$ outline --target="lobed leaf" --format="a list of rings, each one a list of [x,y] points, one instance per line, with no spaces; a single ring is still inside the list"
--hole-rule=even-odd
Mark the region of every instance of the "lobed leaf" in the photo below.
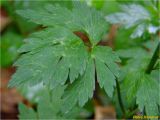
[[[48,27],[38,32],[31,34],[25,41],[27,42],[19,50],[20,53],[24,53],[17,61],[15,64],[18,68],[16,73],[12,76],[12,80],[8,83],[10,87],[18,86],[24,84],[35,85],[39,83],[42,83],[48,86],[52,89],[64,84],[67,85],[66,91],[64,99],[64,105],[68,112],[70,109],[78,103],[81,107],[92,97],[95,87],[95,72],[96,72],[100,86],[104,88],[107,93],[111,98],[114,90],[115,82],[116,77],[119,77],[119,70],[118,65],[114,62],[120,62],[120,60],[116,54],[111,48],[107,47],[98,46],[97,44],[103,37],[103,33],[105,33],[107,29],[107,24],[104,19],[102,14],[94,9],[89,7],[85,4],[79,2],[75,2],[72,10],[66,9],[57,5],[48,5],[44,8],[33,10],[22,10],[18,12],[18,13],[32,21],[36,23],[41,24]],[[74,34],[75,31],[85,32],[87,36],[91,42],[91,46],[87,46],[83,43],[81,39]],[[87,14],[88,16],[84,15]]]
[[[157,116],[159,114],[158,105],[160,105],[159,94],[159,85],[158,81],[154,79],[150,76],[148,75],[144,75],[143,79],[142,77],[141,80],[142,78],[142,83],[138,90],[137,95],[136,93],[136,98],[137,98],[136,102],[138,105],[140,110],[143,111],[145,109],[147,115],[152,116]]]
[[[145,110],[147,115],[151,116],[154,115],[158,115],[158,105],[160,104],[159,101],[158,93],[159,89],[159,81],[157,76],[155,77],[154,78],[152,74],[150,75],[146,74],[145,71],[149,62],[150,58],[151,57],[146,56],[142,56],[142,58],[140,59],[135,58],[128,61],[127,65],[123,68],[123,71],[125,71],[125,75],[124,80],[122,84],[122,91],[126,91],[126,95],[125,98],[128,103],[132,103],[133,100],[136,101],[136,105],[137,104],[140,111],[144,111]],[[130,67],[131,65],[132,67],[132,68]],[[157,70],[156,70],[157,72],[159,71]]]
[[[39,96],[39,98],[37,102],[37,106],[35,106],[37,110],[36,111],[32,108],[30,108],[26,106],[21,103],[19,105],[19,112],[20,110],[19,117],[21,119],[35,119],[39,120],[44,119],[58,119],[69,118],[73,118],[71,119],[78,117],[80,113],[84,111],[84,109],[82,109],[76,106],[74,109],[74,111],[72,110],[67,113],[59,113],[61,112],[60,109],[61,108],[63,104],[62,105],[63,101],[62,98],[61,98],[64,92],[65,86],[56,87],[55,89],[51,90],[50,90],[46,87],[43,86],[43,88],[41,88],[41,96]]]
[[[108,24],[106,23],[104,18],[102,14],[94,9],[87,6],[86,4],[79,2],[75,1],[77,2],[74,2],[73,9],[71,10],[68,9],[60,6],[58,5],[52,5],[50,4],[45,6],[44,9],[36,10],[29,10],[31,9],[25,10],[21,10],[17,11],[18,14],[28,19],[33,22],[38,23],[36,24],[41,24],[45,26],[58,26],[56,25],[64,26],[72,30],[73,31],[81,31],[87,33],[89,37],[92,44],[96,45],[103,37],[108,28]]]
[[[64,98],[64,102],[63,109],[65,113],[67,112],[78,102],[79,105],[82,106],[88,101],[88,99],[92,97],[93,96],[93,92],[95,88],[95,72],[94,63],[92,59],[90,59],[87,64],[87,65],[84,75],[81,77],[76,81],[74,83],[70,85],[66,91]],[[73,104],[70,104],[71,103]]]
[[[27,118],[28,119],[37,119],[37,115],[35,111],[31,108],[27,108],[24,104],[20,103],[19,105],[19,109],[20,113],[18,117],[19,117],[20,120],[23,120]]]

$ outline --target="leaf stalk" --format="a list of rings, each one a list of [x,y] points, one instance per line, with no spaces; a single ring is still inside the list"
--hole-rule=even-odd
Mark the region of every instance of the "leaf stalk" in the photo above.
[[[146,68],[146,73],[149,74],[150,74],[153,69],[154,69],[154,65],[155,65],[157,60],[158,60],[160,53],[160,41],[157,46],[156,50],[155,50],[150,62],[148,65],[147,70]]]
[[[120,85],[117,78],[116,79],[117,92],[119,104],[122,111],[124,118],[126,113],[125,111],[123,102],[121,96]]]

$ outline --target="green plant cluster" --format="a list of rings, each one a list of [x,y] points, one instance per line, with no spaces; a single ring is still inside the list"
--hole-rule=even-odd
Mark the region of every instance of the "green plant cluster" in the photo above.
[[[92,99],[96,99],[95,94],[100,96],[100,93],[116,107],[117,118],[131,118],[139,112],[143,115],[154,116],[160,115],[160,109],[159,90],[160,86],[159,82],[159,54],[160,44],[159,40],[160,22],[160,13],[159,8],[160,4],[157,0],[139,1],[132,1],[128,2],[116,0],[110,1],[100,1],[98,2],[93,0],[87,3],[83,1],[64,2],[65,4],[61,2],[51,3],[47,2],[41,7],[24,8],[15,12],[36,26],[40,26],[41,29],[26,36],[25,42],[18,50],[20,56],[14,64],[17,68],[16,72],[12,77],[9,83],[9,87],[16,87],[28,99],[35,105],[32,109],[22,104],[19,105],[20,114],[19,119],[47,119],[88,118],[93,112],[93,105],[91,101]],[[111,26],[116,26],[118,27],[116,35],[112,46],[101,44],[102,41],[109,41],[109,32]],[[83,35],[87,39],[84,39],[76,33]],[[97,83],[99,87],[99,91],[97,93]],[[108,7],[108,3],[114,7]],[[106,102],[102,100],[103,104],[108,104]]]

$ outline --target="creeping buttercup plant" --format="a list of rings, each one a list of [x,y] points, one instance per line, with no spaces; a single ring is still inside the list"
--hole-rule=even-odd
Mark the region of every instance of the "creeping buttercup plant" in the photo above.
[[[78,113],[86,111],[84,106],[88,103],[87,102],[94,98],[93,94],[96,92],[97,86],[96,88],[97,82],[99,86],[113,102],[115,102],[118,118],[129,118],[132,116],[137,114],[137,111],[142,112],[142,115],[158,116],[160,111],[159,110],[159,76],[159,50],[160,44],[157,37],[158,37],[159,28],[158,24],[159,18],[154,20],[150,14],[159,14],[158,8],[155,4],[151,4],[153,8],[151,13],[140,4],[130,4],[122,5],[122,12],[107,15],[101,11],[89,6],[83,2],[74,1],[71,9],[58,5],[47,4],[40,8],[19,10],[16,12],[21,16],[38,25],[42,25],[44,29],[30,34],[28,38],[25,39],[25,44],[21,46],[18,51],[21,55],[14,65],[18,68],[16,72],[9,83],[9,87],[16,87],[21,90],[28,87],[40,86],[36,89],[43,95],[37,95],[33,101],[37,104],[35,109],[26,107],[25,105],[21,104],[19,106],[20,113],[19,118],[24,119],[57,119],[78,118],[79,114]],[[129,49],[116,49],[114,50],[106,44],[101,44],[109,33],[109,28],[110,24],[118,24],[128,29],[135,27],[130,39],[140,37],[146,34],[152,35],[154,39],[151,44],[155,45],[150,48],[148,41],[143,40],[145,36],[140,44]],[[88,39],[83,39],[79,34],[83,35]],[[139,9],[139,13],[135,11]],[[148,35],[146,39],[152,39],[148,37]]]

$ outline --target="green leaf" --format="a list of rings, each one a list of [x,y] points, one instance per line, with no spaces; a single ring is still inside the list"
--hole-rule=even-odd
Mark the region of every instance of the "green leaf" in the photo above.
[[[93,45],[96,45],[103,37],[108,28],[108,24],[106,23],[104,18],[102,14],[94,9],[89,7],[85,4],[80,2],[74,2],[73,9],[71,10],[68,9],[60,6],[58,5],[47,5],[43,8],[38,10],[29,9],[25,10],[21,10],[17,11],[17,13],[24,17],[29,19],[29,20],[38,24],[41,24],[45,26],[54,26],[59,25],[64,26],[72,30],[73,31],[81,31],[87,33],[89,38]]]
[[[93,0],[91,0],[91,3],[89,4],[93,4],[91,5],[97,8],[97,9],[101,9],[103,6],[105,2],[104,0],[99,1]]]
[[[148,52],[147,52],[143,49],[139,47],[133,47],[135,48],[125,49],[121,49],[117,51],[117,54],[122,58],[143,58],[143,57],[148,55]]]
[[[120,62],[120,60],[117,55],[113,52],[112,52],[111,48],[107,47],[102,47],[98,46],[94,48],[93,49],[91,55],[92,60],[91,58],[88,62],[86,70],[84,74],[80,80],[78,80],[70,86],[65,95],[65,100],[67,103],[65,103],[64,108],[67,108],[68,111],[71,108],[78,102],[80,106],[82,106],[87,102],[88,98],[91,98],[93,94],[93,91],[95,87],[95,68],[96,66],[97,79],[102,89],[103,86],[107,94],[111,97],[112,97],[113,92],[115,84],[115,76],[118,77],[119,75],[119,69],[116,63],[114,62]],[[96,64],[94,66],[93,60],[94,59]],[[70,104],[71,102],[72,104],[73,105],[68,104],[68,100]],[[75,96],[78,95],[78,96],[76,99]],[[87,85],[87,89],[86,87]],[[66,110],[65,112],[67,112]]]
[[[107,15],[108,14],[115,12],[120,9],[119,6],[119,2],[118,4],[117,0],[108,1],[104,0],[96,1],[98,0],[91,0],[91,4],[90,2],[91,6],[92,6],[101,11],[105,14]]]
[[[138,106],[139,110],[141,111],[145,110],[147,115],[152,116],[158,115],[158,105],[160,104],[158,98],[159,85],[158,76],[154,77],[153,77],[152,73],[151,75],[146,74],[145,71],[149,62],[150,58],[151,57],[145,56],[144,56],[140,59],[135,58],[130,60],[129,60],[126,66],[124,66],[123,70],[125,71],[125,75],[124,80],[122,84],[122,91],[125,92],[126,96],[125,97],[127,103],[130,103],[131,106],[134,100]],[[158,73],[158,70],[157,71]]]
[[[24,104],[20,103],[19,105],[19,109],[20,113],[18,117],[19,117],[20,120],[31,119],[35,119],[36,120],[37,119],[37,115],[35,111],[31,108],[26,107]]]
[[[150,40],[144,43],[143,45],[153,53],[154,52],[159,41],[158,35],[155,39],[156,40]]]
[[[66,91],[64,98],[64,102],[63,109],[66,114],[70,109],[72,109],[74,105],[78,102],[79,105],[82,106],[88,101],[88,99],[92,97],[93,96],[93,92],[95,88],[95,72],[94,63],[92,59],[91,58],[88,62],[84,75],[74,82],[74,83],[70,85]],[[76,96],[78,97],[75,97]],[[71,103],[73,104],[70,104]]]
[[[101,88],[104,87],[105,90],[107,94],[108,94],[111,98],[114,90],[114,86],[116,85],[115,80],[117,76],[118,79],[119,75],[119,70],[118,65],[114,62],[120,62],[120,60],[111,49],[112,48],[106,47],[97,47],[93,50],[92,57],[96,58],[95,59],[96,66],[97,78]]]
[[[4,0],[2,5],[5,9],[7,13],[9,16],[17,26],[15,26],[19,28],[17,29],[20,30],[21,34],[25,34],[25,35],[34,31],[38,26],[38,25],[32,22],[27,21],[23,18],[22,17],[17,15],[15,11],[17,10],[24,9],[38,9],[45,6],[45,4],[61,4],[59,5],[64,6],[70,9],[72,8],[72,1],[54,1],[48,0],[34,1],[18,0],[14,0],[14,2],[9,2],[11,1]]]
[[[51,91],[46,89],[44,94],[41,97],[38,103],[38,114],[40,119],[55,119],[61,117],[58,114],[58,113],[60,110],[61,104],[62,106],[62,101],[61,97],[64,92],[64,88],[66,87],[58,87],[52,90]]]
[[[131,35],[130,37],[133,39],[137,37],[141,37],[145,31],[147,25],[145,24],[142,24],[138,25]]]
[[[99,61],[107,65],[107,66],[113,74],[117,77],[119,77],[119,68],[117,64],[115,63],[117,62],[121,62],[121,61],[118,56],[116,52],[112,51],[113,50],[109,47],[105,46],[106,47],[98,46],[93,49],[91,57],[98,61]]]
[[[132,72],[134,71],[130,72],[129,70],[129,73],[126,75],[124,80],[122,84],[122,91],[125,92],[126,92],[126,97],[127,95],[126,100],[129,104],[130,103],[133,102],[131,101],[136,99],[135,93],[136,94],[138,90],[138,88],[139,88],[141,84],[141,80],[140,79],[142,76],[140,72],[141,71],[134,72],[136,71]]]
[[[75,106],[77,102],[81,107],[93,96],[93,92],[95,87],[95,70],[100,78],[99,81],[101,87],[103,87],[109,96],[112,97],[113,91],[115,84],[115,76],[118,77],[119,75],[119,68],[115,62],[120,62],[120,60],[116,54],[111,48],[107,47],[98,46],[96,42],[100,41],[103,36],[103,32],[105,33],[107,28],[107,24],[103,18],[102,14],[84,4],[75,1],[74,7],[72,11],[68,9],[64,9],[58,5],[53,6],[48,4],[45,9],[42,8],[37,11],[33,10],[19,11],[19,13],[28,18],[34,22],[48,26],[47,28],[38,32],[32,34],[25,40],[26,44],[23,45],[19,50],[20,53],[24,53],[17,61],[14,65],[18,67],[17,71],[12,77],[12,79],[9,83],[9,87],[19,86],[24,84],[28,84],[32,86],[42,83],[46,85],[51,89],[55,88],[61,85],[67,85],[67,92],[65,95],[65,105],[68,111]],[[86,32],[89,39],[92,43],[91,46],[87,46],[81,39],[74,34],[75,30],[82,32]],[[101,69],[99,65],[106,66],[106,69]],[[103,81],[102,73],[106,74]],[[64,13],[66,17],[62,19]],[[90,16],[84,16],[85,14]],[[56,25],[52,23],[57,23]],[[71,28],[76,28],[74,30]],[[69,21],[70,23],[66,23]],[[72,105],[69,104],[72,103]]]
[[[44,95],[44,91],[45,87],[44,88],[43,83],[40,83],[34,86],[32,86],[28,85],[28,84],[17,87],[17,91],[24,97],[32,103],[37,103],[40,98],[43,93]]]
[[[51,90],[50,90],[45,86],[44,85],[42,89],[41,87],[41,91],[38,91],[42,94],[39,94],[37,102],[37,106],[35,106],[37,111],[36,112],[31,108],[29,108],[22,104],[19,104],[19,112],[20,110],[19,118],[22,119],[35,119],[39,120],[46,119],[58,119],[75,118],[80,117],[80,113],[85,112],[87,116],[87,112],[88,113],[85,109],[80,108],[76,106],[72,110],[67,113],[61,113],[60,108],[62,107],[63,103],[63,99],[61,98],[64,92],[65,86],[56,87],[55,89]]]
[[[8,32],[4,33],[4,35],[2,35],[0,44],[1,50],[1,66],[3,67],[7,67],[13,63],[16,59],[18,56],[18,55],[17,51],[20,46],[21,46],[22,42],[22,36],[12,31],[6,31]]]
[[[10,82],[10,86],[13,86],[21,84],[23,82],[30,82],[30,84],[36,83],[34,84],[36,84],[42,81],[47,84],[51,83],[51,87],[53,88],[59,84],[64,84],[67,79],[69,74],[71,82],[72,82],[80,75],[78,74],[83,74],[86,65],[87,57],[87,52],[84,45],[81,40],[68,30],[64,28],[51,28],[53,29],[48,29],[31,35],[32,37],[33,38],[29,38],[28,43],[21,47],[19,51],[22,52],[28,52],[28,53],[22,56],[15,64],[16,66],[20,66],[18,69],[16,74],[12,77],[12,81]],[[30,52],[27,51],[32,51]],[[70,74],[69,72],[70,69]],[[18,81],[16,82],[13,81]]]
[[[142,77],[141,80],[142,78],[142,83],[138,91],[136,96],[137,98],[136,104],[137,103],[139,106],[139,108],[142,112],[145,109],[147,115],[150,116],[157,116],[159,114],[158,105],[160,105],[159,96],[159,84],[157,80],[159,79],[156,79],[156,80],[152,78],[152,77],[148,75],[144,75],[143,79]]]
[[[116,78],[115,77],[106,65],[104,65],[101,61],[100,63],[97,59],[96,63],[97,69],[96,67],[97,73],[97,78],[101,88],[104,87],[104,88],[106,92],[107,94],[108,92],[108,95],[112,97],[112,96],[114,89],[115,83],[116,85],[115,80]]]

